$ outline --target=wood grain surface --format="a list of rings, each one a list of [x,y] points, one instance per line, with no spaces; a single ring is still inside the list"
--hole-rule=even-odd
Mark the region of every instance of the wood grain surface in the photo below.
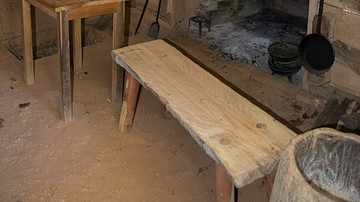
[[[130,73],[145,88],[149,90],[160,99],[160,100],[172,114],[182,124],[205,151],[220,165],[224,168],[236,187],[241,187],[276,170],[281,153],[288,143],[296,134],[261,109],[250,102],[185,56],[178,50],[162,40],[156,40],[150,42],[134,45],[112,51],[113,59]]]
[[[112,4],[122,2],[128,0],[25,0],[28,2],[32,5],[41,10],[47,14],[55,18],[56,18],[56,12],[66,11],[70,11],[71,15],[75,15],[71,11],[75,9],[79,11],[74,12],[76,13],[79,12],[83,12],[88,13],[97,12],[97,6],[101,6],[102,10],[107,9],[105,5]],[[113,11],[112,6],[109,11],[103,12],[105,11],[101,11],[106,14],[111,12]],[[71,17],[70,19],[76,19],[75,17]],[[92,8],[87,8],[87,7],[91,7]]]

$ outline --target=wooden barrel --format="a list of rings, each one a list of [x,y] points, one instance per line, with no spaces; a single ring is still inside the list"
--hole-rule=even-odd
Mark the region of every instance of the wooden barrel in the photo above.
[[[281,157],[270,201],[274,202],[285,201],[360,201],[360,136],[348,133],[344,133],[328,128],[320,128],[308,132],[293,139],[285,150]]]

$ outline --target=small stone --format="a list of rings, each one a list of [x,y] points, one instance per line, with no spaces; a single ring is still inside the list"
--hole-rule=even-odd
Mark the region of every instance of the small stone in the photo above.
[[[3,127],[3,123],[6,121],[4,119],[0,118],[0,127]]]

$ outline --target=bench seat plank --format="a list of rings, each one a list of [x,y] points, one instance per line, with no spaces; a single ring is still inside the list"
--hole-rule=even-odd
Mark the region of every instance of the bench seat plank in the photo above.
[[[182,124],[205,151],[220,165],[225,169],[235,186],[239,188],[265,175],[275,171],[282,151],[296,134],[258,107],[213,76],[172,46],[162,40],[155,40],[118,49],[112,52],[113,59],[130,73],[145,88],[149,90],[160,99],[160,100],[172,114]]]

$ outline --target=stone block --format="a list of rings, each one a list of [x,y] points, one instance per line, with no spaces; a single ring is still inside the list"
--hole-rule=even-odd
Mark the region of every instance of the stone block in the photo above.
[[[201,2],[200,5],[200,9],[204,11],[213,11],[218,9],[218,4],[217,2],[212,0],[207,0],[209,1]]]
[[[333,66],[330,71],[331,71],[331,84],[332,84],[341,89],[356,96],[360,96],[360,75],[353,71],[353,70],[342,64],[337,61],[335,61]]]

